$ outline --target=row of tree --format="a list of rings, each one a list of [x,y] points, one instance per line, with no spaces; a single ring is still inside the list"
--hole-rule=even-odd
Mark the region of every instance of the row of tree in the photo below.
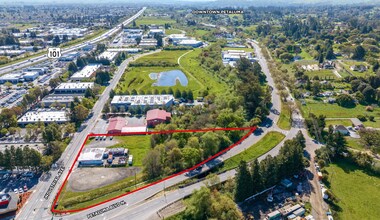
[[[246,161],[241,161],[236,177],[236,183],[235,200],[239,202],[243,201],[249,197],[265,189],[273,186],[281,181],[281,179],[292,176],[301,172],[305,168],[306,160],[303,156],[303,149],[305,146],[305,140],[302,133],[300,131],[294,139],[285,141],[284,145],[277,156],[273,157],[269,155],[259,163],[257,159],[251,164],[251,168],[250,169]]]

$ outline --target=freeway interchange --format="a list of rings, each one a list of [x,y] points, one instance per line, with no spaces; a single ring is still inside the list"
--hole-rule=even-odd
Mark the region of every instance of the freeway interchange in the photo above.
[[[62,167],[56,170],[50,170],[52,178],[45,182],[40,182],[37,186],[32,195],[16,217],[18,219],[94,219],[125,219],[125,215],[130,219],[151,219],[161,209],[171,203],[179,200],[191,194],[193,190],[198,189],[205,184],[204,180],[179,189],[173,190],[166,192],[165,188],[175,185],[193,176],[185,173],[178,175],[153,185],[144,188],[134,193],[129,194],[77,212],[69,214],[53,214],[51,211],[53,202],[58,191],[70,172],[75,166],[74,162],[84,141],[93,128],[100,117],[104,104],[107,102],[111,89],[115,88],[130,61],[142,56],[161,51],[157,50],[152,52],[138,55],[129,58],[120,65],[113,78],[93,108],[93,117],[86,122],[86,126],[82,131],[77,132],[61,157]],[[285,140],[293,138],[300,129],[304,133],[307,144],[307,151],[313,156],[314,150],[320,146],[314,143],[307,134],[306,130],[298,125],[293,125],[290,131],[285,131],[278,128],[276,124],[279,118],[279,114],[281,110],[281,100],[272,78],[265,59],[257,42],[253,41],[249,41],[254,48],[263,71],[267,77],[268,84],[273,88],[272,95],[272,110],[267,119],[273,122],[271,126],[263,127],[260,134],[252,133],[248,136],[239,144],[225,153],[204,164],[201,168],[197,169],[198,173],[205,172],[217,164],[229,158],[242,152],[251,146],[256,143],[270,131],[278,131],[285,134],[286,138],[277,146],[259,158],[260,161],[268,155],[276,156]],[[120,30],[122,24],[120,24],[99,37],[89,41],[73,46],[62,51],[62,53],[67,53],[78,49],[84,46],[88,43],[95,43],[103,40]],[[219,174],[220,181],[224,181],[236,175],[235,169]],[[145,7],[123,23],[125,25],[131,22],[142,14],[146,8]],[[313,214],[315,216],[323,215],[322,204],[317,204]],[[322,200],[320,193],[316,192],[314,195],[316,203]],[[35,57],[33,62],[38,62],[48,58],[44,56]],[[24,61],[18,64],[18,68],[29,65],[29,61]],[[11,66],[0,68],[0,72],[8,71]],[[297,117],[302,121],[300,114],[293,114],[293,117]],[[47,189],[50,196],[46,197]],[[54,187],[51,187],[54,180]]]

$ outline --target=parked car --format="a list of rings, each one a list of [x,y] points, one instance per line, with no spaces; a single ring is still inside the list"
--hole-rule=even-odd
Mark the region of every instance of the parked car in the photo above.
[[[18,194],[18,189],[16,189],[18,188],[14,189],[14,193],[17,194]]]
[[[20,187],[18,190],[20,194],[24,192],[22,188]]]

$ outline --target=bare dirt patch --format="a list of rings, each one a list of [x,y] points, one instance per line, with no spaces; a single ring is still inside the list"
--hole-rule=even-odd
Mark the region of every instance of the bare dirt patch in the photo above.
[[[69,179],[67,187],[69,191],[78,192],[82,192],[91,190],[105,186],[121,180],[134,175],[140,172],[141,168],[137,167],[132,167],[110,168],[101,168],[95,167],[97,168],[78,168],[74,171],[72,173]]]

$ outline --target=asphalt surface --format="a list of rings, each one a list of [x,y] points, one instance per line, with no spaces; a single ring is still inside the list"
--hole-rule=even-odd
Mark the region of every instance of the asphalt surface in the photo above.
[[[122,24],[125,26],[138,17],[143,13],[146,8],[145,6],[143,9],[142,9],[130,18],[125,21],[121,24],[117,25],[115,28],[111,29],[102,35],[88,41],[78,44],[69,47],[61,50],[61,54],[64,54],[75,51],[81,48],[90,43],[90,44],[94,44],[101,41],[105,39],[109,36],[111,36],[117,32],[121,29]],[[27,60],[22,61],[9,65],[0,68],[0,75],[14,70],[17,69],[23,68],[43,61],[49,59],[46,52],[46,54],[31,58]]]

